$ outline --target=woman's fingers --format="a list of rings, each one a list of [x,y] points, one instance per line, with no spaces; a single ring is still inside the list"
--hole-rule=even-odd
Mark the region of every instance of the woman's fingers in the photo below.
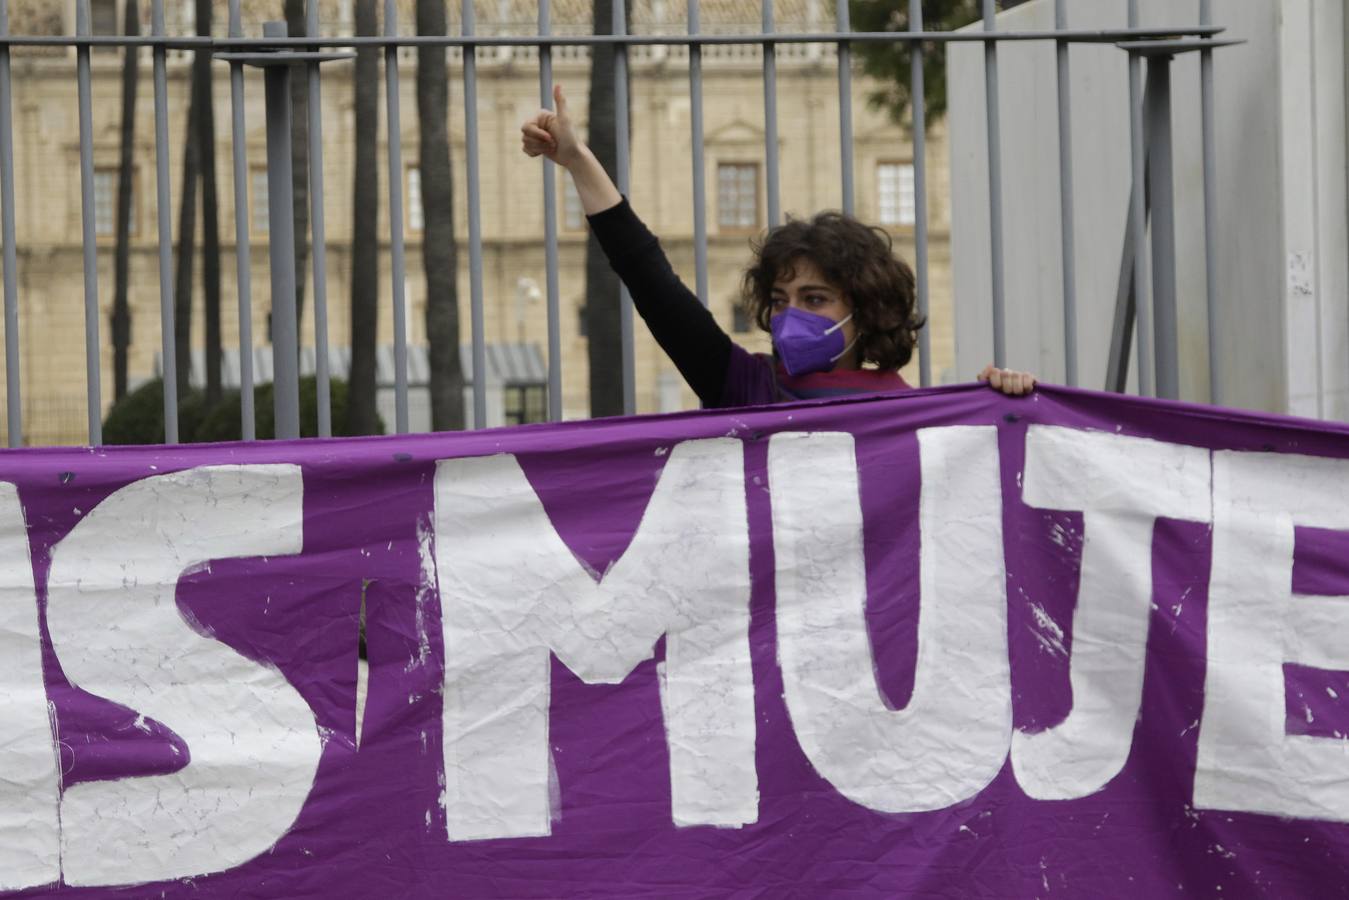
[[[522,127],[522,132],[526,140],[533,140],[545,144],[554,144],[555,140],[549,132],[535,123],[527,122]]]
[[[567,105],[562,86],[559,82],[553,85],[553,96],[555,104],[555,108],[557,116],[565,116],[567,113]]]
[[[993,388],[1009,396],[1022,396],[1032,392],[1036,384],[1036,380],[1033,374],[1009,369],[1002,369],[990,364],[983,369],[976,377],[980,381],[985,381]]]

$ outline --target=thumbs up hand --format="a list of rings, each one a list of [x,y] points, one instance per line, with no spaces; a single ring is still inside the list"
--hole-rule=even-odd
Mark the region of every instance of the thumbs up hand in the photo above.
[[[523,152],[532,157],[543,156],[568,169],[582,157],[583,145],[574,132],[567,109],[567,104],[561,84],[553,86],[554,110],[541,109],[521,125]]]

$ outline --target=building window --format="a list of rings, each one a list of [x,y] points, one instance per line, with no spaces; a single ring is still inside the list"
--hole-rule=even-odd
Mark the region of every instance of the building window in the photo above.
[[[913,165],[908,163],[882,162],[877,165],[877,198],[879,223],[883,225],[899,225],[912,226],[916,222],[915,180]]]
[[[585,226],[585,217],[583,207],[574,183],[570,177],[564,177],[563,200],[563,223],[565,229],[573,231],[583,230]]]
[[[95,232],[98,237],[111,237],[116,234],[117,218],[118,169],[114,167],[95,168],[93,185],[94,201]],[[137,234],[137,226],[135,181],[133,172],[131,199],[131,207],[129,213],[129,234]]]
[[[267,235],[269,231],[269,199],[268,174],[265,168],[255,168],[250,172],[251,202],[249,213],[250,230],[257,235]]]
[[[718,225],[725,229],[753,229],[759,225],[758,177],[759,167],[757,163],[720,163],[717,168],[718,186]]]
[[[507,385],[504,389],[504,420],[507,425],[514,425],[544,422],[547,418],[547,408],[546,385],[540,383]]]
[[[406,196],[407,208],[408,230],[414,232],[420,232],[424,230],[424,214],[420,174],[420,168],[416,166],[410,166],[407,171],[407,192]]]

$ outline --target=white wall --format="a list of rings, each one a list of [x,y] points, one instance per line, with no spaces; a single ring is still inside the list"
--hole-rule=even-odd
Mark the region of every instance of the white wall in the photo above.
[[[1216,23],[1246,44],[1214,51],[1218,292],[1225,402],[1234,406],[1349,419],[1349,323],[1345,183],[1345,21],[1341,0],[1226,0],[1213,4]],[[1055,54],[1052,43],[1004,43],[999,47],[1008,364],[1034,370],[1050,382],[1064,378]],[[1082,387],[1103,387],[1130,187],[1127,65],[1124,51],[1105,45],[1075,45],[1070,53],[1079,366]],[[983,50],[972,44],[952,45],[948,60],[952,194],[952,242],[958,369],[970,373],[992,358]],[[1205,402],[1209,398],[1198,55],[1177,56],[1172,68],[1181,397]],[[1070,28],[1124,28],[1125,0],[1075,0],[1069,6]],[[1198,1],[1139,0],[1141,22],[1150,27],[1197,22]],[[1035,0],[999,16],[999,28],[1014,30],[1053,28],[1053,0]]]

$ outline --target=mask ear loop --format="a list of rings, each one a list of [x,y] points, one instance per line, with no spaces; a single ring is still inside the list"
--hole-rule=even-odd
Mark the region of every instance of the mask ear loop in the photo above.
[[[854,339],[839,354],[830,358],[830,363],[835,362],[847,354],[857,343],[860,339],[860,333],[854,337]]]
[[[830,358],[831,363],[835,362],[847,354],[856,344],[860,338],[860,332],[854,338],[840,353]],[[824,334],[829,335],[836,331],[853,318],[853,313],[850,314],[829,328],[825,330]]]
[[[853,314],[851,312],[850,314],[827,329],[822,333],[825,335],[830,335],[836,331],[853,318]]]

